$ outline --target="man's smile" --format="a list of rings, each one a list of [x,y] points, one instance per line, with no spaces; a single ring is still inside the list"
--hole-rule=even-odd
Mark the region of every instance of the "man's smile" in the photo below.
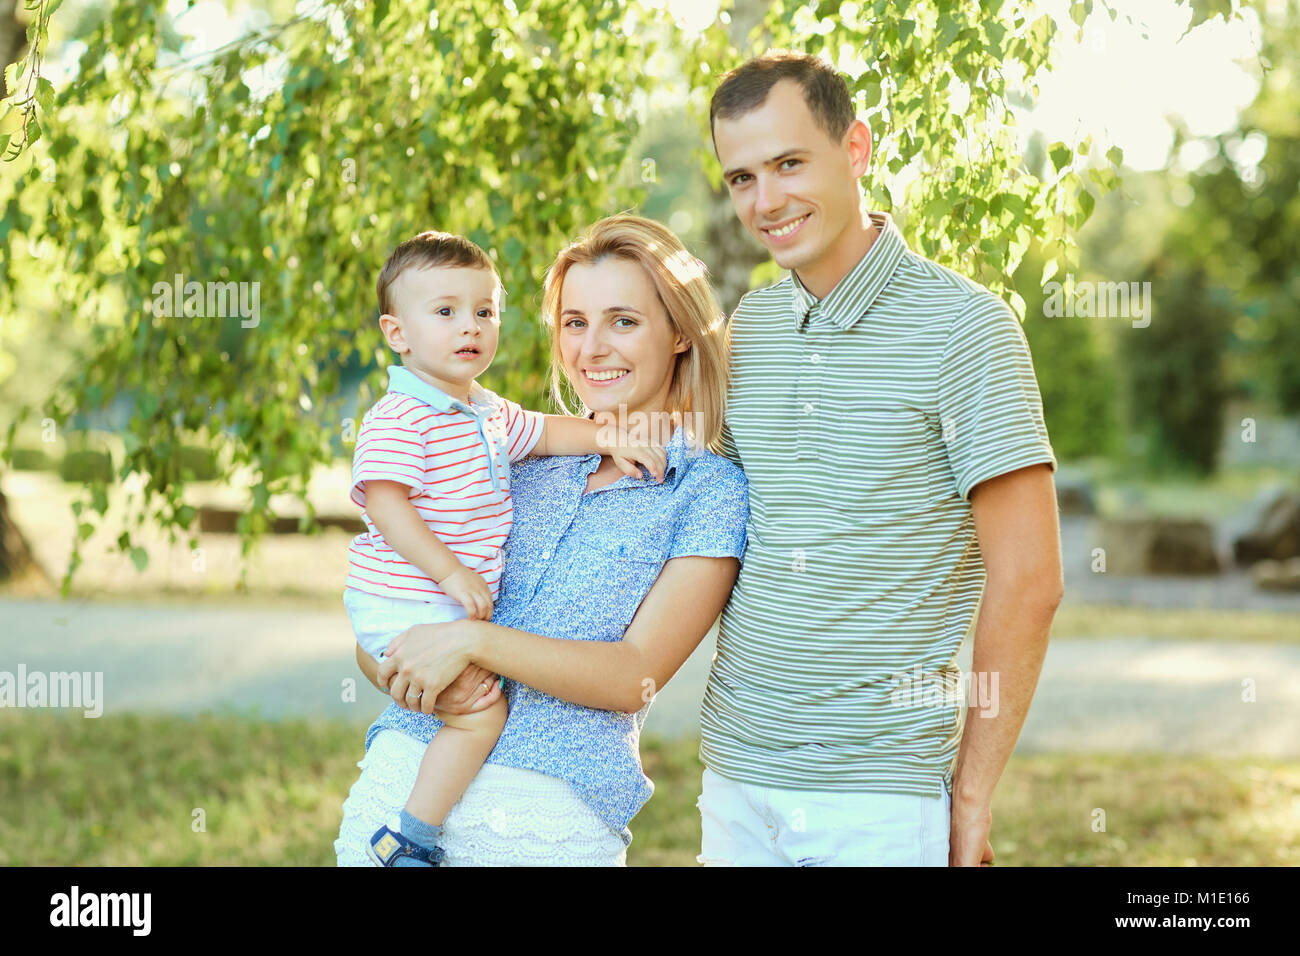
[[[799,232],[803,225],[812,214],[808,213],[780,225],[771,227],[761,227],[761,231],[767,235],[772,241],[779,242],[787,240]]]

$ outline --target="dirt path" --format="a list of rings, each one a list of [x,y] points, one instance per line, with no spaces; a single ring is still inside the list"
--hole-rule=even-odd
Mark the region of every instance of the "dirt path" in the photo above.
[[[354,665],[352,636],[342,606],[265,604],[153,603],[0,599],[0,670],[103,672],[104,716],[127,711],[158,711],[187,715],[208,711],[255,713],[267,719],[340,717],[364,726],[381,710],[385,699],[362,680]],[[1300,757],[1300,645],[1120,638],[1053,640],[1019,747],[1020,751],[1143,751]],[[698,732],[698,709],[714,647],[711,634],[655,701],[647,720],[646,733],[676,738]],[[1254,702],[1243,702],[1243,681],[1253,681]],[[355,680],[355,701],[346,691]],[[961,661],[969,668],[969,645]]]

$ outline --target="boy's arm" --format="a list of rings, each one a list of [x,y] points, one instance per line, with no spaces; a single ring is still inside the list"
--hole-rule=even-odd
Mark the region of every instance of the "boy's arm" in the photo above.
[[[647,444],[628,443],[620,446],[617,442],[617,433],[606,432],[605,427],[591,420],[568,416],[545,415],[542,432],[529,454],[541,456],[553,455],[566,456],[600,454],[614,457],[621,470],[634,477],[640,477],[640,472],[630,463],[639,462],[659,480],[663,479],[666,460],[662,450]]]
[[[405,559],[428,574],[446,594],[462,604],[470,618],[489,620],[493,613],[493,600],[490,587],[477,572],[463,564],[427,525],[409,501],[409,488],[403,483],[372,479],[366,482],[366,508],[371,520],[390,546]]]

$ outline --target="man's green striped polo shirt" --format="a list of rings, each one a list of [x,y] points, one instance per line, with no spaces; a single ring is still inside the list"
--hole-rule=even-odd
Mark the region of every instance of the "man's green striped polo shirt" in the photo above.
[[[910,251],[889,215],[872,214],[879,235],[861,261],[819,302],[793,277],[744,296],[730,322],[732,376],[723,439],[725,453],[747,473],[750,498],[748,540],[740,576],[722,615],[717,651],[702,705],[700,758],[712,771],[738,781],[778,788],[935,794],[950,788],[965,706],[956,655],[978,608],[985,577],[969,501],[970,490],[981,481],[1036,463],[1056,464],[1043,421],[1040,397],[1025,336],[1008,304],[973,282]]]

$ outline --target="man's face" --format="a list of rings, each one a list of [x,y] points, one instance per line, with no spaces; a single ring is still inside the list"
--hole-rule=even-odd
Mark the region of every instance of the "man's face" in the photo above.
[[[455,397],[465,393],[470,383],[490,365],[497,349],[499,330],[499,295],[494,275],[484,268],[412,267],[406,269],[393,281],[390,291],[397,315],[381,316],[381,325],[391,346],[404,356],[404,364]]]
[[[716,120],[713,138],[737,216],[749,232],[769,251],[780,267],[787,269],[812,269],[833,256],[836,243],[854,220],[860,221],[857,181],[865,169],[866,156],[854,157],[848,143],[851,133],[860,140],[866,128],[857,122],[843,143],[833,141],[811,114],[800,86],[794,80],[784,80],[773,86],[762,106],[737,118]]]

